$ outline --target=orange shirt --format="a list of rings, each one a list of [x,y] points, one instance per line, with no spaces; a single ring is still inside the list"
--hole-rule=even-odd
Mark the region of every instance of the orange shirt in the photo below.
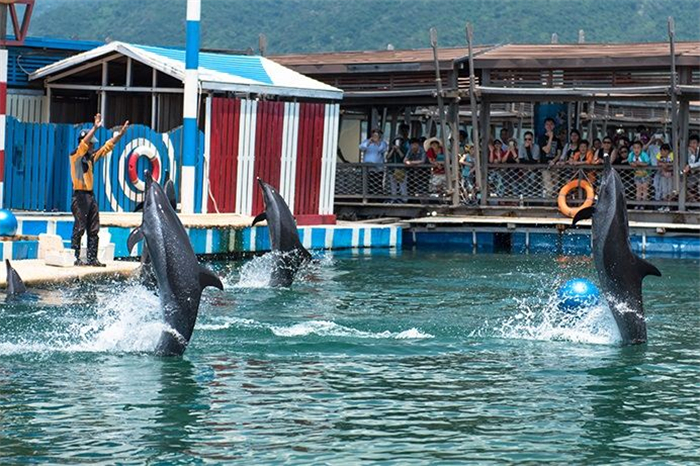
[[[582,155],[580,151],[575,152],[572,156],[572,160],[575,161],[585,161],[586,164],[592,164],[594,156],[593,151],[590,150],[586,152],[585,157],[584,155],[582,159]]]
[[[84,169],[83,163],[83,157],[88,151],[88,145],[81,141],[76,151],[70,155],[71,176],[74,190],[85,191],[93,191],[93,164],[112,151],[114,146],[110,139],[99,149],[94,153],[92,158],[87,161],[87,170]]]

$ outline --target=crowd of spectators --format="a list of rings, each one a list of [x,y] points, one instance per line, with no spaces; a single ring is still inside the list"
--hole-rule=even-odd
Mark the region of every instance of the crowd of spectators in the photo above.
[[[644,127],[639,126],[632,140],[622,130],[591,141],[582,137],[579,130],[573,129],[567,133],[555,133],[556,123],[553,118],[546,118],[542,133],[538,136],[531,131],[525,131],[520,142],[510,135],[507,128],[500,129],[500,138],[489,140],[487,159],[489,164],[488,179],[492,193],[499,197],[524,193],[521,185],[542,186],[542,196],[555,198],[565,181],[562,168],[580,169],[593,185],[596,180],[596,165],[603,164],[606,153],[615,167],[631,167],[622,171],[630,174],[634,187],[636,209],[645,209],[644,202],[651,200],[668,202],[673,200],[674,155],[668,140],[660,133],[652,134]],[[424,138],[408,137],[409,125],[401,125],[396,138],[388,145],[380,129],[372,130],[371,137],[360,144],[361,161],[377,165],[368,172],[371,194],[380,194],[387,185],[394,201],[405,200],[416,186],[424,187],[430,195],[439,196],[445,193],[447,185],[445,174],[445,152],[442,140],[436,137]],[[700,136],[692,134],[686,147],[688,164],[681,168],[680,176],[686,176],[690,201],[700,200]],[[477,186],[474,168],[474,147],[468,143],[467,131],[459,131],[459,167],[462,191],[474,194]],[[508,171],[514,164],[529,165],[540,164],[539,170],[512,169],[517,171]],[[429,170],[411,170],[411,168],[429,167]],[[660,205],[659,210],[669,210],[668,205]],[[500,170],[498,164],[508,164]],[[390,168],[385,171],[385,164],[390,164]]]

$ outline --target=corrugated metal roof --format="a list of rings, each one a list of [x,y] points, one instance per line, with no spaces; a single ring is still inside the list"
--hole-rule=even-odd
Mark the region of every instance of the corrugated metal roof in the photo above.
[[[342,99],[342,90],[310,78],[263,57],[255,56],[234,55],[202,52],[200,56],[199,79],[204,90],[212,90],[311,98],[330,99]],[[68,58],[44,67],[30,74],[30,80],[45,78],[114,53],[122,54],[184,82],[185,72],[185,51],[180,49],[135,45],[122,42],[114,42]]]
[[[509,44],[483,53],[475,58],[475,67],[480,68],[504,68],[508,67],[529,68],[568,68],[589,66],[604,67],[612,67],[619,65],[641,68],[651,68],[670,64],[670,46],[668,42],[656,43],[600,44],[553,44],[535,45]],[[700,42],[676,42],[675,51],[678,66],[697,66],[698,62],[696,57],[700,56]],[[467,57],[463,57],[458,61],[466,61]]]
[[[423,49],[399,50],[364,51],[331,52],[304,54],[277,55],[269,57],[279,63],[287,66],[300,65],[342,65],[365,64],[404,63],[433,62],[433,52],[431,48]],[[441,61],[451,61],[468,55],[468,49],[464,47],[457,47],[453,48],[438,48],[438,56]],[[490,47],[474,47],[473,52],[478,53]]]
[[[610,62],[621,60],[632,60],[641,67],[654,66],[670,57],[669,42],[657,43],[595,44],[510,44],[498,46],[474,47],[473,51],[477,67],[491,67],[494,62],[500,61],[525,64],[553,64],[559,62],[564,65],[584,60],[602,60]],[[302,69],[313,69],[319,73],[324,72],[324,68],[332,68],[335,72],[340,71],[339,66],[402,63],[433,63],[432,48],[425,49],[340,52],[278,55],[270,58],[284,65]],[[695,57],[700,57],[700,42],[676,42],[675,49],[680,65],[698,65]],[[468,61],[468,51],[467,47],[439,48],[439,61]]]

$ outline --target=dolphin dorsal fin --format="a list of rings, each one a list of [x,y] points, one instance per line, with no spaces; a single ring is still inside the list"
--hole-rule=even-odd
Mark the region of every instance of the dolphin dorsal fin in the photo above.
[[[211,286],[223,291],[223,285],[219,278],[215,275],[208,269],[204,267],[200,266],[199,275],[199,282],[202,289]]]
[[[141,227],[136,227],[130,234],[127,240],[127,248],[130,254],[135,245],[139,242],[144,239],[144,235],[142,231],[141,232]]]
[[[636,256],[637,264],[636,270],[639,275],[641,280],[648,275],[661,276],[662,275],[658,268],[646,260]]]
[[[575,226],[577,222],[581,221],[581,220],[593,218],[592,217],[595,211],[595,207],[588,207],[578,211],[574,217],[572,222],[572,226]]]
[[[7,290],[7,294],[17,295],[22,294],[26,292],[26,288],[21,278],[15,269],[11,265],[10,261],[6,258],[7,278],[6,276]]]
[[[262,212],[255,217],[251,225],[252,226],[253,226],[257,223],[267,220],[267,217],[266,212]]]

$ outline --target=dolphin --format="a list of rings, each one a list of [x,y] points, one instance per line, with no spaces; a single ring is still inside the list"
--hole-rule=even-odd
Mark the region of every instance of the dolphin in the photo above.
[[[642,280],[648,275],[662,276],[660,271],[652,264],[634,254],[631,249],[624,187],[619,175],[611,165],[609,155],[604,153],[604,167],[596,206],[580,210],[574,217],[572,225],[584,219],[592,218],[592,251],[601,289],[617,324],[624,345],[639,344],[646,342],[647,332],[642,299]]]
[[[6,294],[9,296],[15,296],[23,294],[26,292],[26,288],[21,278],[17,272],[12,266],[9,259],[5,259],[6,267],[6,283],[7,281],[6,290]]]
[[[150,289],[156,289],[157,285],[149,254],[148,247],[144,245],[142,249],[140,274],[141,280],[144,286]],[[165,182],[163,186],[163,190],[166,194],[166,196],[173,209],[177,211],[177,203],[175,190],[173,182],[169,175],[169,171],[166,171],[164,176]],[[144,202],[140,202],[135,208],[134,213],[143,210]]]
[[[155,354],[166,356],[178,356],[184,352],[192,335],[198,312],[202,290],[210,285],[223,291],[223,286],[219,278],[207,269],[199,265],[189,240],[187,233],[167,197],[163,188],[146,174],[147,183],[142,225],[132,231],[127,241],[128,250],[131,251],[136,243],[144,239],[149,251],[164,314],[164,320],[171,330],[162,332]]]
[[[311,259],[311,255],[304,247],[299,238],[295,220],[288,206],[280,194],[271,186],[263,181],[258,176],[257,180],[262,191],[265,207],[265,211],[257,215],[254,219],[251,226],[263,220],[267,220],[271,246],[271,250],[276,254],[276,258],[270,281],[271,286],[287,287],[291,285],[298,269]]]

